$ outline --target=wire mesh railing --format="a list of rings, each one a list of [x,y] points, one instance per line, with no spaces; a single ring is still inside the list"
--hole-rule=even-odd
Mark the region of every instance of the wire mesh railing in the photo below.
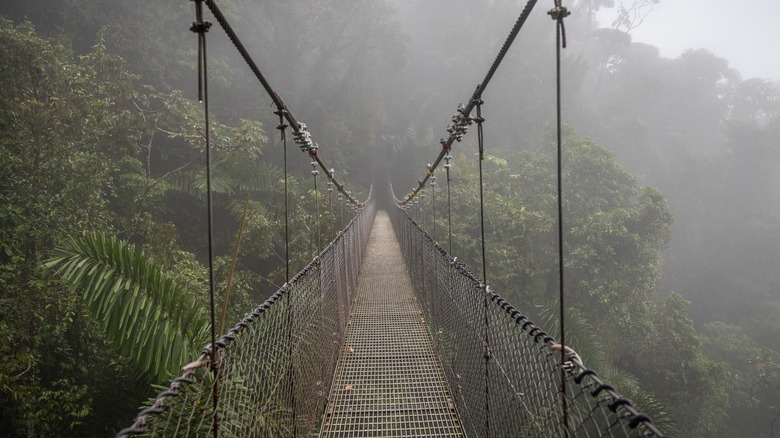
[[[224,437],[308,436],[316,431],[324,409],[360,268],[375,214],[375,202],[371,201],[358,210],[353,220],[313,261],[268,299],[232,328],[215,343],[217,364],[210,363],[212,345],[207,347],[199,359],[183,368],[183,373],[155,398],[151,405],[138,414],[132,426],[119,432],[116,437],[139,436],[165,437],[214,436],[214,424],[218,425],[218,435]],[[216,378],[218,382],[217,422],[212,421],[214,413],[213,383]]]
[[[659,437],[663,436],[649,417],[641,413],[611,386],[602,381],[595,372],[584,367],[578,355],[567,347],[567,360],[562,366],[560,358],[560,344],[499,295],[488,288],[463,264],[454,259],[401,208],[393,208],[391,214],[393,225],[426,320],[442,363],[464,428],[469,437],[571,437]]]

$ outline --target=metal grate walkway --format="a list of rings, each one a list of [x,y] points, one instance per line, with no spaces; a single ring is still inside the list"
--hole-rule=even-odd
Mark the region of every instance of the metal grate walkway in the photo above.
[[[464,436],[441,366],[412,289],[412,285],[387,213],[381,210],[376,216],[358,285],[358,289],[331,388],[321,430],[321,437],[455,437]]]

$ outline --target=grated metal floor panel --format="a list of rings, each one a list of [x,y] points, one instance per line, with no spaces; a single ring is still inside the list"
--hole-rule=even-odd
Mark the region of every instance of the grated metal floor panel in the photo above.
[[[463,431],[437,355],[433,348],[431,338],[414,295],[409,277],[387,213],[381,210],[376,217],[358,284],[358,289],[331,388],[321,430],[320,437],[464,437]]]

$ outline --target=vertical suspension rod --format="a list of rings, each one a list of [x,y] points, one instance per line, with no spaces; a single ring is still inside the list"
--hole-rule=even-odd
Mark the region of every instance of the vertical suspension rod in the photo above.
[[[291,407],[293,434],[295,436],[297,429],[296,418],[297,414],[296,409],[295,384],[294,380],[293,359],[293,342],[294,338],[292,332],[292,292],[289,287],[290,273],[289,246],[289,206],[288,183],[288,173],[287,150],[286,129],[288,126],[285,122],[284,113],[287,111],[282,107],[278,107],[275,113],[279,118],[279,124],[277,128],[280,132],[280,136],[283,146],[284,187],[284,191],[285,253],[285,289],[286,287],[285,299],[287,304],[286,315],[286,321],[288,333],[288,363],[286,369],[290,383]]]
[[[452,245],[452,235],[451,200],[451,177],[450,173],[452,156],[450,155],[448,149],[446,157],[445,155],[446,162],[445,166],[447,183],[447,203],[448,225],[448,249],[451,256],[454,252]]]
[[[490,401],[489,370],[491,355],[489,333],[489,322],[488,309],[489,289],[487,285],[486,255],[485,236],[484,203],[484,184],[483,167],[484,155],[483,124],[485,120],[482,116],[481,109],[483,102],[481,98],[477,98],[475,102],[476,112],[476,116],[473,121],[477,123],[478,131],[479,163],[480,217],[481,245],[482,269],[483,284],[482,284],[484,315],[484,336],[485,350],[484,354],[485,362],[485,424],[486,436],[490,436],[490,412],[491,408]]]
[[[199,82],[198,87],[199,101],[203,101],[204,109],[207,198],[207,218],[209,281],[209,288],[211,337],[210,354],[211,370],[214,375],[214,379],[212,393],[213,397],[212,428],[214,438],[218,438],[219,434],[218,410],[219,400],[218,376],[219,366],[216,348],[216,326],[214,261],[212,183],[212,170],[208,89],[208,80],[206,34],[211,24],[203,21],[202,0],[195,0],[196,19],[189,30],[198,34],[198,76]]]
[[[565,368],[566,358],[565,329],[565,286],[564,282],[563,215],[562,186],[562,130],[561,99],[561,49],[566,47],[564,18],[570,14],[567,8],[561,6],[561,0],[554,0],[554,8],[547,13],[556,21],[556,118],[557,140],[557,193],[558,227],[558,253],[559,275],[559,312],[561,355],[560,359],[561,385],[560,393],[562,412],[562,428],[566,437],[570,436],[568,424],[568,402],[566,394],[566,372]]]
[[[273,89],[256,64],[232,27],[216,4],[215,0],[195,0],[199,3],[204,2],[223,29],[248,66],[272,100],[276,107],[284,109],[284,116],[294,133],[298,133],[302,132],[303,125],[298,121],[278,94]],[[350,193],[346,191],[345,185],[333,177],[333,182],[339,191],[344,194],[351,203],[355,205],[362,205],[358,200],[352,197]],[[332,177],[329,170],[317,154],[314,158],[324,172],[330,177]]]

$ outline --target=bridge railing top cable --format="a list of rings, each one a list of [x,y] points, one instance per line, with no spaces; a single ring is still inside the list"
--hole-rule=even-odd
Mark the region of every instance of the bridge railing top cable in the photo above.
[[[199,358],[183,368],[182,373],[150,403],[149,407],[140,412],[132,426],[119,432],[118,436],[148,433],[154,435],[158,429],[181,435],[202,435],[204,431],[230,430],[235,427],[245,430],[295,433],[299,425],[305,429],[316,413],[308,393],[314,389],[296,385],[295,373],[307,373],[301,342],[307,341],[306,336],[292,333],[309,330],[304,325],[327,325],[334,337],[343,327],[322,316],[324,307],[337,305],[342,318],[361,262],[362,247],[366,245],[375,207],[372,198],[373,185],[365,202],[358,201],[321,157],[319,144],[315,142],[305,123],[300,122],[268,81],[214,0],[196,0],[196,20],[190,29],[199,35],[199,92],[203,100],[206,69],[205,36],[212,24],[203,20],[202,5],[206,5],[273,102],[280,120],[279,129],[284,140],[286,128],[291,128],[295,142],[327,176],[329,185],[333,185],[356,210],[356,216],[336,238],[300,272],[288,280],[280,289],[224,335],[207,346]],[[255,387],[254,393],[268,395],[267,400],[252,399],[263,407],[274,405],[262,423],[249,428],[235,417],[231,404],[215,391],[233,398],[262,372],[249,376],[250,370],[230,373],[237,361],[228,361],[231,352],[242,354],[248,331],[254,331],[261,342],[277,341],[276,344],[289,346],[287,352],[277,351],[278,356],[264,356],[268,363],[258,365],[265,371],[274,371],[267,382],[275,382],[270,393],[264,393],[268,386]],[[322,363],[335,361],[332,347],[328,352],[321,351],[315,359]],[[320,318],[316,318],[301,309],[319,305]],[[306,377],[322,386],[329,377],[319,374],[318,378]],[[329,339],[327,343],[315,342],[324,345],[334,345],[341,339]],[[290,298],[294,290],[298,291],[294,300]],[[330,262],[327,272],[322,266]],[[316,287],[310,283],[314,276]],[[306,295],[308,302],[300,301]],[[225,417],[218,421],[215,415]],[[284,362],[284,369],[277,367]]]
[[[346,322],[346,317],[375,212],[375,201],[368,197],[350,222],[322,252],[283,286],[218,339],[213,345],[207,345],[198,359],[184,366],[181,374],[159,392],[146,408],[139,412],[131,426],[118,432],[117,438],[139,435],[162,436],[211,436],[214,423],[210,419],[214,410],[212,396],[214,378],[219,380],[219,403],[216,411],[220,418],[220,432],[232,436],[284,436],[313,431],[320,416]],[[218,357],[219,364],[211,363],[211,357]]]
[[[471,436],[486,436],[484,424],[490,424],[487,436],[628,436],[664,437],[651,418],[641,412],[614,387],[603,381],[595,371],[586,367],[582,359],[570,346],[565,346],[567,361],[562,364],[556,357],[562,346],[557,340],[496,292],[484,286],[479,278],[465,264],[453,257],[413,220],[404,208],[394,208],[393,222],[427,322],[444,365],[462,422]],[[558,397],[561,386],[561,367],[567,379],[565,404]],[[488,306],[481,304],[486,293]]]

